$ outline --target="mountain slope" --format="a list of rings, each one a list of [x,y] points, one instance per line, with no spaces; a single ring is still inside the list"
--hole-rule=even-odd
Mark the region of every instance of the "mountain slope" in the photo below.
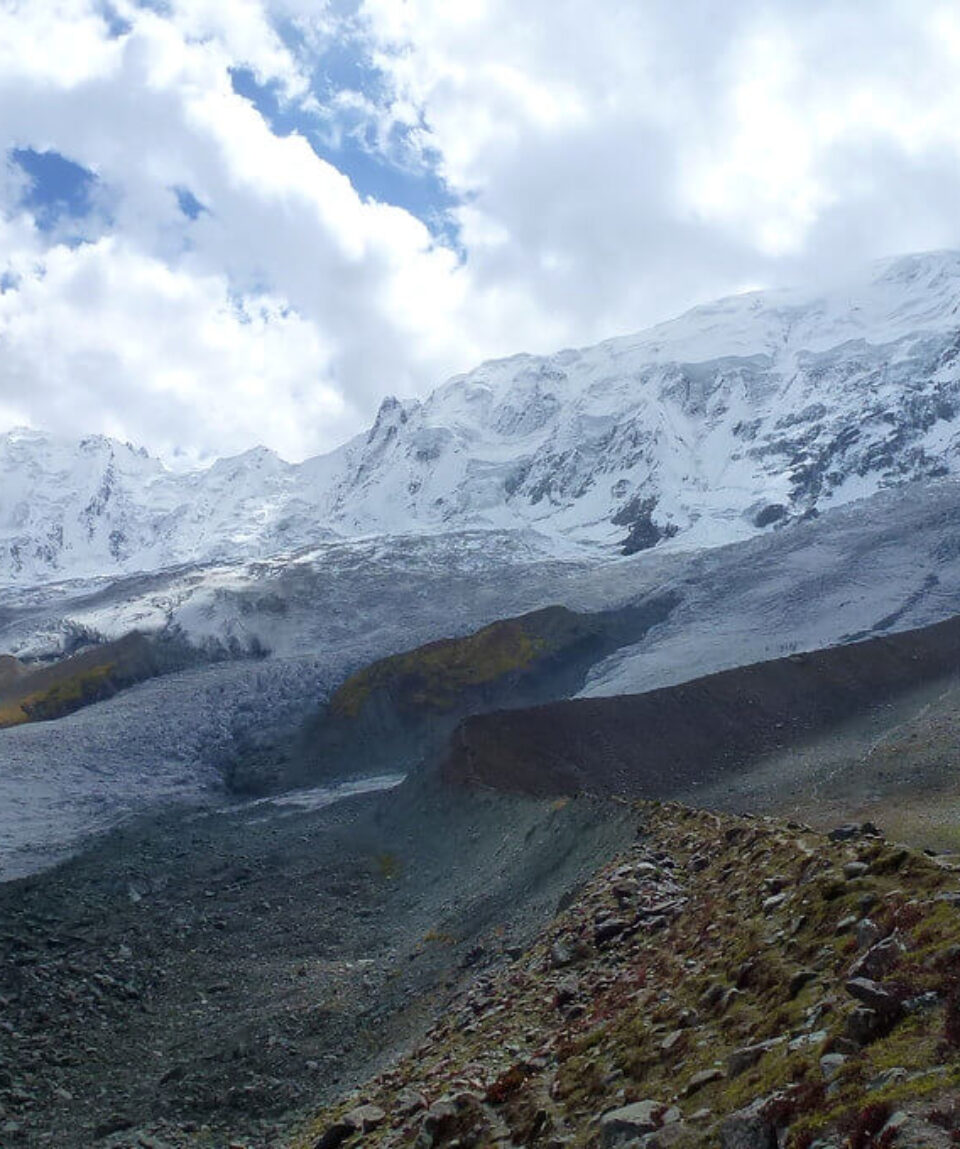
[[[851,826],[827,839],[796,823],[724,817],[675,806],[640,804],[636,843],[561,902],[557,915],[531,945],[503,960],[490,930],[469,978],[443,1001],[424,1040],[316,1115],[290,1143],[298,1149],[537,1145],[583,1149],[814,1149],[943,1149],[956,1143],[960,1119],[957,869],[883,840],[871,826]]]
[[[261,448],[194,473],[178,476],[134,448],[97,437],[69,445],[33,431],[0,435],[0,585],[160,568],[181,562],[263,557],[328,538],[473,529],[534,529],[556,549],[642,550],[674,537],[685,547],[726,543],[909,480],[956,473],[960,399],[960,253],[934,253],[884,262],[859,281],[823,293],[759,292],[723,300],[637,335],[546,357],[515,356],[453,379],[422,403],[385,400],[371,429],[333,453],[293,466]]]

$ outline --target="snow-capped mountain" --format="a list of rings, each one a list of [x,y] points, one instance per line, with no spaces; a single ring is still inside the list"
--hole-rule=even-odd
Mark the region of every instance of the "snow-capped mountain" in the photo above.
[[[152,570],[178,563],[264,556],[338,537],[485,529],[533,529],[557,548],[615,553],[657,546],[706,546],[731,542],[906,481],[960,473],[960,253],[934,253],[885,261],[859,280],[824,293],[793,291],[758,292],[724,299],[637,335],[544,357],[522,355],[488,364],[448,382],[422,403],[385,400],[370,431],[331,453],[294,466],[261,448],[187,475],[174,474],[139,450],[99,437],[68,444],[31,430],[0,435],[0,583],[31,583],[77,576]]]

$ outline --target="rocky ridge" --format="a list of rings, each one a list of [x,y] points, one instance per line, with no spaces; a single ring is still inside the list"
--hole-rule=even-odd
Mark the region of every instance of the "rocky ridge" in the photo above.
[[[873,826],[850,824],[824,837],[801,825],[645,803],[636,805],[637,841],[570,900],[533,944],[506,964],[489,963],[479,950],[472,981],[447,1003],[423,1041],[395,1064],[318,1115],[291,1144],[297,1149],[519,1145],[590,1147],[718,1146],[722,1149],[866,1149],[871,1146],[938,1147],[956,1144],[960,1127],[960,873],[956,865],[886,841]]]

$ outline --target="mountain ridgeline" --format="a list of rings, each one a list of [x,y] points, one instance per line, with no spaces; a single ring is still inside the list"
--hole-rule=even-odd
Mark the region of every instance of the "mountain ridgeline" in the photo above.
[[[370,430],[329,454],[292,466],[262,447],[193,473],[173,474],[141,450],[97,436],[70,443],[27,429],[0,435],[0,586],[155,570],[175,564],[267,557],[333,539],[471,530],[535,531],[562,553],[613,555],[669,545],[708,546],[736,541],[908,481],[958,473],[956,445],[960,407],[960,254],[946,252],[887,260],[857,280],[825,291],[761,291],[708,304],[643,333],[544,357],[521,355],[484,365],[443,385],[423,402],[385,399]]]

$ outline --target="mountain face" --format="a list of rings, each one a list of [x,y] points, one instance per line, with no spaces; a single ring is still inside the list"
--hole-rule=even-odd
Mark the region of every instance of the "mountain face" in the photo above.
[[[657,546],[700,547],[728,543],[908,481],[960,472],[960,253],[936,253],[885,261],[860,281],[821,294],[787,291],[748,293],[705,306],[641,334],[542,358],[524,355],[482,366],[445,384],[422,403],[385,400],[370,431],[328,455],[291,466],[263,447],[187,475],[172,473],[142,451],[98,436],[69,444],[30,430],[0,435],[0,586],[157,569],[179,563],[263,557],[335,538],[496,529],[536,531],[558,553],[627,554]]]

